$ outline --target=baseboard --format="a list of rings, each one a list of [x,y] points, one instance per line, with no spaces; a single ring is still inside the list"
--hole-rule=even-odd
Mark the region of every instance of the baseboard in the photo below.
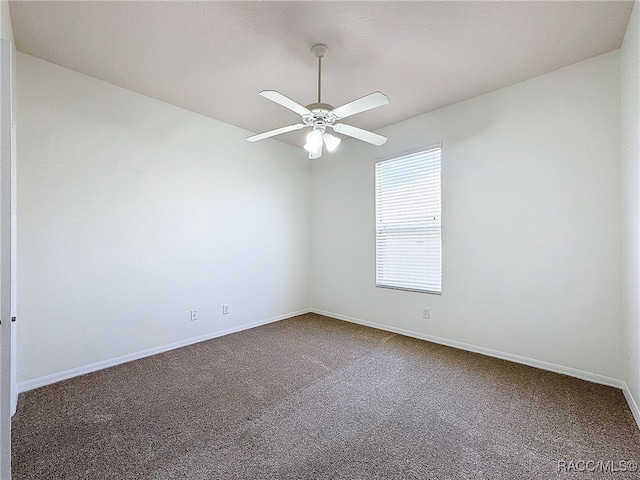
[[[427,341],[493,357],[553,372],[562,374],[596,383],[619,388],[623,390],[626,385],[623,381],[609,377],[547,362],[477,346],[409,330],[390,326],[322,310],[311,308],[311,312],[341,320],[362,325]]]
[[[114,366],[179,348],[212,339],[286,319],[292,317],[310,312],[309,308],[298,311],[222,330],[161,346],[94,363],[49,375],[18,383],[17,391],[20,393],[61,381]]]
[[[204,341],[264,325],[307,313],[315,313],[340,320],[362,325],[423,340],[526,365],[621,389],[637,424],[640,430],[640,409],[629,389],[624,381],[551,363],[507,353],[409,330],[390,326],[314,308],[310,308],[242,325],[138,352],[95,363],[34,379],[24,382],[18,383],[12,403],[13,414],[17,406],[17,394],[30,390],[99,370]]]
[[[16,411],[17,411],[18,397],[19,392],[18,387],[17,385],[12,385],[11,392],[11,416],[15,415]]]
[[[638,427],[640,429],[640,410],[637,403],[634,398],[625,381],[622,389],[623,393]]]

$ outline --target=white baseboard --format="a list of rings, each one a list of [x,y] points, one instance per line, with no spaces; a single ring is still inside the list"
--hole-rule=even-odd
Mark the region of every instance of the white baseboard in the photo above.
[[[640,428],[640,410],[637,403],[634,398],[625,381],[622,389],[623,393],[638,427]]]
[[[503,352],[485,348],[421,333],[394,327],[322,310],[311,307],[310,312],[354,323],[435,343],[481,354],[562,374],[592,382],[621,389],[637,425],[640,430],[640,409],[627,385],[624,381],[601,375],[572,368]]]
[[[359,324],[394,333],[464,350],[481,354],[553,372],[562,374],[596,383],[614,387],[624,390],[626,384],[621,380],[564,366],[490,349],[448,339],[368,321],[318,309],[310,308],[311,312],[349,322]]]
[[[309,308],[274,317],[242,325],[219,331],[212,332],[207,334],[161,346],[98,362],[49,375],[18,383],[18,392],[20,393],[61,381],[121,364],[179,348],[215,338],[279,321],[281,320],[310,312]]]
[[[17,385],[12,385],[11,406],[11,416],[15,415],[16,411],[17,411],[18,397],[19,392],[18,387]]]
[[[173,343],[126,355],[26,381],[18,383],[13,404],[14,412],[17,405],[17,394],[64,380],[160,353],[230,334],[264,325],[307,313],[315,313],[329,317],[435,343],[485,355],[566,375],[588,381],[621,389],[623,393],[638,427],[640,430],[640,409],[629,389],[624,381],[605,376],[551,363],[520,356],[417,332],[368,321],[315,308],[310,308],[267,319],[238,326]]]

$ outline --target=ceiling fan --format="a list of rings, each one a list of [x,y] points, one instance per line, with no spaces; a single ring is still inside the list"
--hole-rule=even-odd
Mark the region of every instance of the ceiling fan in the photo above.
[[[301,105],[275,90],[261,90],[260,95],[281,105],[301,115],[301,123],[282,127],[259,134],[250,136],[246,139],[252,142],[308,127],[312,127],[304,147],[309,153],[309,159],[321,158],[324,143],[330,153],[337,147],[341,140],[327,132],[327,128],[331,128],[335,132],[367,142],[377,146],[383,145],[388,139],[384,136],[353,126],[338,122],[348,117],[389,103],[388,97],[382,93],[377,91],[336,108],[331,105],[321,102],[321,62],[328,52],[327,47],[323,44],[315,44],[311,50],[318,59],[318,101],[306,106]]]

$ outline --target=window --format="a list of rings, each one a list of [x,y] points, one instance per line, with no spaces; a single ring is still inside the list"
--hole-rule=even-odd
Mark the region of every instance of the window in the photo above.
[[[441,144],[427,149],[378,162],[375,167],[376,260],[376,286],[430,293],[441,293],[441,184],[440,180],[441,164]]]

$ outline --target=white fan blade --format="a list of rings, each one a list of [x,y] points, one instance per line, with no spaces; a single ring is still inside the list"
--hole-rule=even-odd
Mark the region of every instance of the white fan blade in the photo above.
[[[311,112],[305,107],[276,91],[272,90],[266,90],[259,92],[260,95],[277,103],[301,115],[311,114]]]
[[[345,118],[389,103],[388,97],[384,94],[378,91],[365,96],[339,107],[335,108],[331,113],[339,119]]]
[[[286,126],[262,133],[247,137],[247,141],[253,142],[257,141],[277,135],[301,129],[307,126],[303,124],[296,124],[294,125]]]
[[[378,146],[382,145],[387,142],[387,138],[381,135],[362,129],[349,125],[339,123],[332,126],[334,131],[372,144]]]

